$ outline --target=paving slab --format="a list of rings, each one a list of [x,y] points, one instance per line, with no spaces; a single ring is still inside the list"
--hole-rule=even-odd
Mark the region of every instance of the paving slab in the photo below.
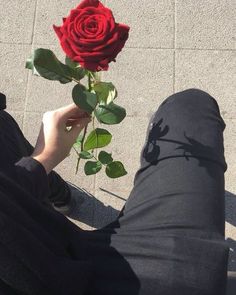
[[[186,1],[182,0],[176,0],[176,44],[177,48],[190,48],[213,49],[236,49],[236,28],[235,24],[236,6],[236,1],[234,0],[221,1],[213,0],[190,0]]]
[[[26,96],[27,82],[28,74],[26,70],[24,70],[25,64],[26,59],[30,53],[31,49],[31,45],[21,45],[15,44],[14,46],[11,44],[6,44],[0,43],[0,66],[1,70],[0,87],[0,91],[6,95],[7,99],[7,109],[14,111],[24,111],[25,101]]]
[[[39,133],[43,115],[43,113],[31,112],[26,112],[24,113],[23,128],[23,132],[28,141],[34,146],[35,146]]]
[[[113,11],[116,22],[120,23],[124,23],[130,26],[130,36],[127,42],[127,47],[148,48],[173,48],[174,44],[174,0],[160,0],[155,2],[148,0],[143,0],[131,1],[121,0],[117,1],[113,0],[106,0],[105,5]]]
[[[36,0],[28,0],[20,1],[10,0],[6,1],[2,0],[0,2],[0,18],[1,22],[0,27],[0,43],[4,42],[14,44],[31,44],[32,42],[34,21]]]
[[[223,118],[236,118],[236,93],[235,89],[236,71],[236,51],[220,51],[216,50],[212,51],[202,50],[176,50],[175,73],[175,91],[180,91],[187,88],[198,88],[208,92],[217,99]]]
[[[53,24],[60,26],[62,23],[62,18],[68,16],[71,9],[76,8],[81,1],[75,0],[60,1],[56,0],[39,0],[37,7],[35,24],[34,39],[34,44],[56,44],[58,41],[57,37],[53,29]]]
[[[173,50],[143,49],[125,48],[118,58],[116,63],[111,63],[109,72],[104,72],[103,77],[103,81],[112,81],[118,91],[117,103],[125,107],[129,116],[147,116],[151,114],[165,98],[173,93],[173,73],[174,55]]]

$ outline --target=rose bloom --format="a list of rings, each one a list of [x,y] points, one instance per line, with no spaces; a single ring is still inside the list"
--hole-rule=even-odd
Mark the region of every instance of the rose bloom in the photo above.
[[[63,25],[60,27],[53,25],[53,27],[60,41],[61,47],[69,58],[79,63],[84,68],[91,71],[95,71],[108,70],[108,65],[111,61],[115,61],[115,59],[118,54],[123,48],[128,37],[129,31],[130,28],[126,25],[116,23],[111,10],[107,8],[98,0],[84,0],[78,7],[72,10],[67,18],[63,18]]]

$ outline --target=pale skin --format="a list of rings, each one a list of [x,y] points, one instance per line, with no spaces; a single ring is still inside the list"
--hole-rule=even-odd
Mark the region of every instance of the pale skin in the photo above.
[[[47,174],[48,174],[61,162],[69,155],[71,149],[77,138],[80,133],[84,128],[91,120],[91,116],[86,113],[78,108],[74,103],[67,106],[62,107],[58,109],[44,113],[40,130],[35,148],[33,154],[30,156],[32,157],[43,165],[45,169]],[[71,130],[67,132],[66,127],[71,127]]]

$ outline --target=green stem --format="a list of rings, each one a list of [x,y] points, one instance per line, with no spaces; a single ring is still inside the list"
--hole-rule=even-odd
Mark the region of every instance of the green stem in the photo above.
[[[99,72],[95,72],[95,73],[90,72],[91,75],[95,83],[100,82],[101,81]]]
[[[79,154],[75,147],[73,145],[73,148],[78,156],[79,156]]]
[[[93,131],[95,130],[95,116],[93,115],[92,119],[92,123]]]
[[[73,81],[81,85],[80,81],[75,79],[76,78],[72,78]]]
[[[81,153],[84,149],[84,141],[86,136],[87,130],[87,125],[84,129],[83,137],[81,143]],[[76,175],[78,172],[79,164],[81,159],[79,154],[77,150],[73,147],[76,152],[76,153],[78,156],[78,158],[76,168]]]
[[[92,72],[89,72],[89,76],[90,74],[94,81],[95,79],[96,81],[95,77]]]
[[[76,175],[78,173],[79,165],[81,158],[79,157],[77,161],[76,170]]]
[[[80,154],[79,153],[73,145],[73,148],[75,151],[78,157],[76,168],[76,173],[75,174],[79,173],[78,172],[79,164],[81,157],[80,159]]]
[[[88,87],[89,89],[87,90],[91,91],[92,89],[92,81],[91,77],[92,79],[92,75],[89,71],[88,76]]]
[[[84,129],[83,137],[81,143],[81,153],[84,149],[84,142],[87,131],[87,129],[88,125],[86,125]]]

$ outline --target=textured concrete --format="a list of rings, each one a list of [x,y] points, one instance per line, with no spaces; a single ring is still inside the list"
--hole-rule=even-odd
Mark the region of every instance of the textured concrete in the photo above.
[[[176,48],[190,48],[213,49],[236,49],[235,43],[236,39],[236,29],[234,21],[236,13],[236,4],[235,0],[225,0],[221,1],[217,0],[190,0],[186,1],[180,0],[176,0]]]
[[[65,1],[61,0],[60,1],[52,0],[38,0],[38,5],[37,5],[35,22],[34,41],[35,44],[57,44],[57,38],[52,28],[53,24],[58,25],[62,25],[62,17],[66,17],[69,13],[70,10],[78,5],[80,1],[74,0],[69,0]]]
[[[191,87],[200,88],[207,91],[217,99],[223,118],[227,125],[224,133],[225,141],[225,153],[228,169],[225,175],[226,185],[226,236],[231,249],[229,270],[236,270],[236,220],[235,216],[236,204],[236,97],[235,92],[236,70],[236,41],[235,26],[236,0],[187,0],[165,0],[155,1],[145,0],[129,1],[103,0],[113,11],[117,21],[131,25],[130,37],[123,51],[117,58],[117,62],[112,64],[109,72],[103,74],[103,79],[114,82],[118,90],[119,95],[117,102],[126,107],[128,116],[121,125],[107,128],[113,132],[113,144],[106,150],[112,150],[115,158],[123,161],[129,174],[118,180],[112,180],[105,177],[103,172],[94,177],[85,177],[82,172],[82,166],[79,174],[75,175],[76,156],[74,152],[55,169],[67,180],[87,190],[88,194],[72,220],[82,227],[89,229],[100,227],[114,220],[132,189],[133,177],[139,166],[139,155],[144,141],[147,124],[151,115],[165,98],[175,92]],[[71,102],[71,90],[74,84],[62,85],[33,76],[30,71],[24,69],[25,60],[33,49],[41,47],[53,49],[59,58],[63,60],[64,56],[52,27],[53,24],[60,25],[64,16],[80,2],[76,0],[36,0],[8,1],[0,0],[0,64],[1,70],[0,91],[7,94],[8,110],[14,116],[32,145],[36,141],[43,113],[48,110],[55,109]],[[17,2],[17,9],[12,9]]]
[[[28,73],[24,68],[26,58],[28,57],[31,51],[31,46],[29,45],[8,44],[0,43],[0,59],[1,73],[0,84],[1,92],[4,92],[7,97],[7,105],[9,110],[20,111],[24,112],[24,104],[26,96],[27,82]]]
[[[129,116],[139,117],[140,116],[149,116],[158,106],[162,100],[173,93],[173,76],[174,54],[173,50],[129,48],[125,48],[118,57],[116,63],[111,64],[110,71],[103,74],[105,81],[113,81],[118,90],[118,97],[120,104],[125,107]]]
[[[174,44],[174,13],[174,0],[166,0],[152,1],[148,0],[136,1],[118,0],[120,1],[108,0],[104,1],[113,12],[117,22],[129,24],[131,28],[130,33],[130,37],[127,43],[127,47],[146,48],[173,48]]]
[[[33,29],[35,17],[36,6],[37,0],[26,0],[22,1],[10,0],[6,1],[2,0],[0,2],[1,7],[0,12],[0,18],[1,22],[0,27],[0,43],[19,44],[31,44],[33,36]]]
[[[236,118],[236,99],[235,88],[236,66],[236,51],[202,50],[181,50],[176,50],[175,65],[175,90],[178,91],[191,87],[196,87],[204,90],[208,92],[217,99],[223,118]]]

